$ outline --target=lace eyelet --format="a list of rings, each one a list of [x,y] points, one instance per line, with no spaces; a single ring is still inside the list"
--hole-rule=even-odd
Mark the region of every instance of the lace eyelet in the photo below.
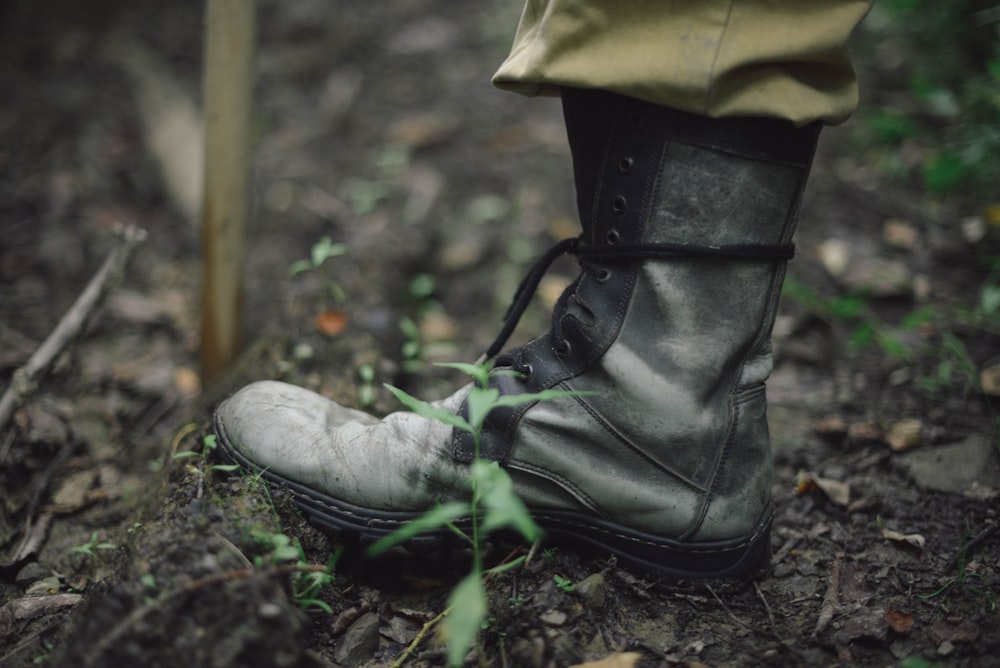
[[[553,349],[554,353],[559,357],[564,357],[568,355],[571,351],[572,347],[568,341],[564,339],[560,339],[555,342]]]
[[[627,208],[627,200],[623,195],[618,195],[613,198],[611,203],[611,207],[614,213],[619,214],[624,213]]]
[[[619,160],[618,164],[618,168],[621,173],[626,174],[630,173],[634,168],[635,163],[634,159],[630,156],[624,156]]]
[[[616,245],[620,240],[620,233],[616,229],[612,228],[607,232],[606,237],[606,241],[608,245]]]
[[[605,283],[611,278],[612,272],[605,268],[598,268],[594,273],[595,280],[599,283]]]
[[[532,364],[529,363],[525,364],[518,364],[516,369],[521,375],[523,380],[529,380],[533,377],[534,373],[534,369]]]

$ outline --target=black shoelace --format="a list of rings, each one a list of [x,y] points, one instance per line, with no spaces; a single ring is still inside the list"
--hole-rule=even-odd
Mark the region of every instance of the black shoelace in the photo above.
[[[521,317],[532,299],[542,279],[554,261],[566,253],[578,257],[583,268],[596,268],[598,264],[629,262],[656,259],[724,258],[757,261],[789,261],[795,254],[794,244],[743,244],[712,246],[689,244],[660,243],[652,244],[619,244],[596,246],[585,243],[581,236],[558,242],[536,261],[520,284],[504,317],[504,323],[498,335],[486,351],[484,359],[491,359],[497,356],[517,326]]]

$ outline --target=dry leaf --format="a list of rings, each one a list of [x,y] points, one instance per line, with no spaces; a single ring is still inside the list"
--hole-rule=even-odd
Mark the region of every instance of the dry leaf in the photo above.
[[[980,385],[984,394],[991,396],[1000,396],[1000,365],[994,365],[983,369],[980,373]]]
[[[201,382],[198,374],[192,369],[188,367],[179,367],[174,372],[174,385],[183,396],[188,397],[194,397],[199,395],[201,391]]]
[[[920,445],[922,441],[923,425],[920,419],[912,418],[897,421],[890,429],[886,439],[891,449],[896,452],[904,452],[912,449]]]
[[[850,488],[848,484],[840,481],[822,478],[806,472],[799,472],[796,493],[799,494],[820,492],[828,499],[835,504],[846,507],[850,500]]]
[[[79,510],[87,505],[91,500],[91,490],[98,476],[98,470],[87,470],[75,473],[64,480],[52,498],[52,503],[49,509],[57,513],[70,513]]]
[[[322,333],[329,336],[335,336],[343,331],[346,327],[348,320],[347,315],[340,311],[325,311],[316,315],[314,319],[314,323],[317,329]]]
[[[883,528],[881,533],[884,538],[898,542],[903,542],[915,547],[919,550],[923,550],[926,542],[925,537],[920,534],[902,534],[893,530]]]
[[[569,668],[634,668],[641,657],[639,653],[625,652],[623,653],[616,653],[599,660],[579,664],[575,664]]]
[[[895,632],[902,633],[907,633],[911,630],[914,621],[912,614],[896,609],[890,609],[885,614],[885,620]]]

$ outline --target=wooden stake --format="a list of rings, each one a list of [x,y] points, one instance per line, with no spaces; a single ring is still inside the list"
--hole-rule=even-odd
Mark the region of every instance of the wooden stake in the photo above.
[[[242,344],[243,279],[245,231],[250,208],[250,125],[254,83],[254,58],[256,38],[256,2],[252,0],[207,0],[204,76],[205,134],[205,176],[202,207],[201,364],[203,379],[206,384],[217,378],[239,352]]]

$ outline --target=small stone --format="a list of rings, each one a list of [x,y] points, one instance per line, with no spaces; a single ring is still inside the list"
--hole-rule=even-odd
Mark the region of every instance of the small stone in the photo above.
[[[550,626],[558,627],[562,626],[567,622],[568,618],[567,614],[558,610],[551,610],[541,614],[539,618],[541,621]]]
[[[921,420],[914,418],[908,418],[896,422],[890,429],[886,437],[886,439],[891,449],[896,452],[904,452],[912,449],[922,444],[923,424]]]
[[[917,231],[910,223],[896,219],[890,219],[884,224],[883,231],[883,239],[890,245],[898,248],[907,249],[912,249],[916,247],[919,241],[919,236]]]
[[[334,658],[339,664],[347,666],[357,666],[364,665],[372,660],[378,647],[379,639],[379,616],[371,611],[363,615],[348,628],[335,649]]]
[[[574,590],[579,596],[583,602],[587,607],[595,610],[603,607],[606,601],[607,591],[606,581],[602,573],[595,573],[581,580],[575,587]]]
[[[850,261],[851,254],[849,244],[841,240],[835,239],[829,239],[817,245],[817,253],[822,264],[829,274],[835,277],[843,275]]]
[[[273,602],[263,602],[258,607],[258,617],[262,619],[278,619],[285,611],[283,607]]]
[[[984,394],[991,396],[1000,396],[1000,364],[996,364],[983,369],[980,373],[980,385]]]

